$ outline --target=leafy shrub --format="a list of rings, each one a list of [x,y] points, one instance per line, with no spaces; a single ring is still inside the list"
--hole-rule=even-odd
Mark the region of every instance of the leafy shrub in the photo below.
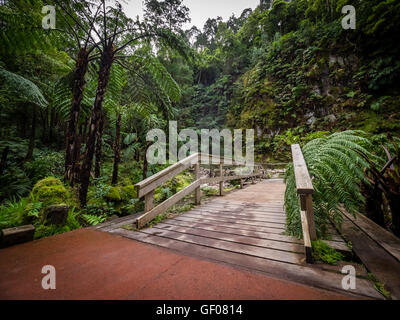
[[[127,185],[122,188],[122,199],[125,201],[129,201],[133,199],[136,199],[138,195],[137,192],[137,190],[134,185]]]
[[[128,204],[123,206],[120,208],[121,212],[123,215],[127,215],[139,212],[143,210],[144,203],[139,201],[139,199],[131,199]]]
[[[107,215],[103,214],[104,215],[97,215],[83,214],[82,216],[89,225],[94,226],[98,224],[102,223],[107,220]]]
[[[31,217],[39,219],[40,217],[40,213],[43,206],[43,203],[36,200],[32,194],[31,201],[26,205],[25,210],[26,215],[28,218],[32,218]]]
[[[28,162],[24,163],[24,170],[26,174],[33,183],[45,178],[45,177],[52,176],[60,178],[64,175],[64,158],[63,154],[59,152],[45,151],[40,150],[35,152],[35,157],[33,161]]]
[[[10,228],[19,226],[23,224],[24,217],[25,213],[25,209],[27,204],[27,199],[22,198],[18,200],[13,199],[6,204],[0,206],[0,229]]]
[[[6,173],[0,175],[0,202],[9,199],[26,196],[29,192],[31,188],[31,182],[29,178],[24,171],[17,167],[10,168],[12,169],[7,169]]]
[[[159,203],[164,201],[171,197],[178,192],[179,192],[184,189],[188,186],[190,185],[192,177],[190,175],[183,173],[166,182],[163,186],[160,187],[155,190],[155,200]]]
[[[62,226],[53,225],[47,226],[46,226],[42,224],[37,226],[35,231],[34,238],[35,240],[60,234],[68,232],[72,231],[68,225]]]
[[[52,236],[72,231],[81,228],[82,226],[78,221],[79,211],[75,211],[75,209],[70,209],[65,226],[53,225],[46,225],[42,224],[38,220],[35,225],[36,231],[35,229],[34,240],[38,239]]]

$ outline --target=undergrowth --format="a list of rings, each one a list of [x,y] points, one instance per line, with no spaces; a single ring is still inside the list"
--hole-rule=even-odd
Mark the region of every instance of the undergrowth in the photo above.
[[[313,259],[316,261],[322,261],[329,264],[333,265],[340,261],[344,261],[344,256],[340,253],[326,244],[326,243],[320,240],[312,242],[313,250]]]

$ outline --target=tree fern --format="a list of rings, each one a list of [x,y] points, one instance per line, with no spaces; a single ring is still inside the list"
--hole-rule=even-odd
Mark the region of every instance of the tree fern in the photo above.
[[[130,86],[132,89],[129,95],[130,102],[131,102],[149,107],[153,104],[157,105],[157,109],[163,111],[168,117],[174,114],[173,102],[177,102],[181,97],[181,90],[179,86],[165,67],[152,53],[149,48],[145,47],[132,55],[124,65],[130,71],[128,81],[134,85]]]
[[[313,201],[317,234],[320,236],[324,236],[330,217],[339,225],[342,223],[342,209],[341,205],[349,212],[353,214],[361,209],[365,200],[360,191],[360,181],[368,183],[363,170],[370,166],[364,157],[375,159],[376,157],[368,151],[370,148],[371,144],[367,138],[363,137],[363,133],[359,131],[345,131],[347,132],[336,133],[328,137],[313,140],[302,148],[304,157],[311,177],[312,177],[315,193],[313,197]],[[285,196],[285,204],[287,215],[287,232],[292,235],[302,237],[300,214],[300,209],[296,187],[293,164],[290,164],[287,169],[286,178],[285,178],[287,186]]]

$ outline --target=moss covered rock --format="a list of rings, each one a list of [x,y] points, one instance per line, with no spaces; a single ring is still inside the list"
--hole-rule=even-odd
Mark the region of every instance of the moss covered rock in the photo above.
[[[106,200],[113,202],[118,202],[122,201],[121,192],[120,188],[118,187],[111,187],[108,192],[106,196],[105,195]]]
[[[51,177],[49,177],[38,182],[33,188],[32,193],[36,200],[42,202],[44,207],[49,207],[47,206],[62,204],[67,203],[70,196],[69,192],[59,179]]]
[[[40,189],[44,187],[59,186],[63,186],[63,184],[60,179],[53,177],[48,177],[44,179],[37,182],[32,190],[32,192],[35,196],[37,194]]]
[[[125,201],[129,201],[133,199],[136,199],[137,197],[138,196],[136,187],[133,185],[127,185],[122,188],[122,199]]]

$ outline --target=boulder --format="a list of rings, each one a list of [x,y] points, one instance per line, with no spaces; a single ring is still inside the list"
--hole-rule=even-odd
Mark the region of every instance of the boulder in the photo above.
[[[313,116],[314,117],[309,118],[307,121],[307,125],[312,126],[317,120],[317,118]]]
[[[53,206],[49,206],[44,212],[43,219],[46,223],[48,225],[65,225],[66,223],[69,211],[69,207],[65,205],[55,205]]]

